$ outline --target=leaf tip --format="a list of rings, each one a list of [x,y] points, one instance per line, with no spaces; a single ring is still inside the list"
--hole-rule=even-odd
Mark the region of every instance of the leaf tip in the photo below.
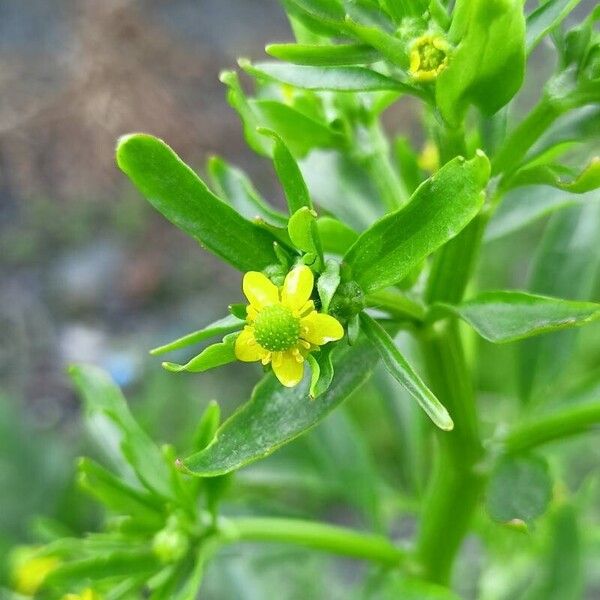
[[[162,362],[161,366],[168,371],[176,373],[183,371],[186,368],[182,365],[178,365],[180,364],[164,361],[166,362]]]

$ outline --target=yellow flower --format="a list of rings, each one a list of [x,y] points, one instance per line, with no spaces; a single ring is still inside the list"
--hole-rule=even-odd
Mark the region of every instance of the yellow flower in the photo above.
[[[415,39],[411,45],[409,70],[413,78],[418,81],[425,82],[434,80],[439,74],[448,65],[448,55],[450,47],[447,41],[439,35],[425,34]]]
[[[58,567],[60,563],[59,559],[54,556],[40,556],[38,557],[31,555],[36,551],[31,548],[22,548],[15,554],[12,578],[14,589],[23,595],[33,597],[48,575]]]
[[[313,291],[314,279],[312,271],[304,265],[295,268],[288,273],[280,291],[263,273],[251,271],[245,274],[243,281],[243,291],[248,300],[246,325],[236,340],[235,353],[239,360],[247,362],[261,361],[264,365],[271,363],[274,372],[280,382],[287,387],[295,387],[303,378],[305,358],[310,351],[323,344],[341,339],[344,334],[343,327],[333,316],[318,313],[310,297]]]

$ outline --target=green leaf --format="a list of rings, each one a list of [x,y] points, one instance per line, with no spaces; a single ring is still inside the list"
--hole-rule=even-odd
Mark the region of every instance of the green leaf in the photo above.
[[[494,291],[483,293],[457,306],[441,304],[434,306],[432,310],[434,314],[438,311],[446,312],[458,316],[470,325],[486,340],[496,343],[506,343],[549,332],[584,325],[600,318],[600,304],[588,302],[578,302],[515,291]]]
[[[378,360],[371,344],[363,338],[351,348],[338,344],[332,353],[336,372],[329,389],[313,402],[309,397],[310,378],[306,377],[299,385],[293,388],[283,388],[272,374],[267,375],[256,387],[249,402],[244,405],[219,428],[215,440],[204,450],[182,461],[180,465],[186,472],[200,476],[218,476],[232,471],[268,455],[313,427],[364,383]]]
[[[257,128],[265,125],[255,109],[250,103],[245,94],[241,86],[238,75],[235,71],[224,71],[220,73],[220,81],[227,86],[227,99],[230,105],[238,114],[242,122],[244,132],[244,136],[248,144],[258,155],[271,157],[272,141],[259,134]]]
[[[207,347],[199,354],[183,365],[170,362],[163,362],[162,365],[166,370],[177,373],[182,371],[195,372],[202,372],[236,361],[235,350],[235,343],[238,333],[233,333],[224,337],[222,342]]]
[[[379,60],[379,54],[373,47],[363,44],[317,45],[291,44],[271,44],[266,46],[265,51],[271,56],[290,63],[313,66],[341,66],[373,63]]]
[[[156,356],[194,345],[211,337],[225,335],[242,329],[245,321],[245,313],[243,320],[233,315],[229,315],[195,332],[190,333],[167,344],[155,348],[150,351],[151,355]]]
[[[351,268],[353,276],[366,293],[398,283],[403,279],[429,255],[460,232],[476,215],[483,203],[483,190],[489,176],[489,162],[483,153],[478,151],[476,157],[468,161],[461,157],[457,157],[445,165],[435,174],[418,187],[406,206],[384,217],[363,233],[345,255],[345,260]]]
[[[245,60],[240,60],[238,65],[252,76],[290,85],[298,88],[319,91],[348,91],[361,92],[388,90],[406,91],[413,92],[413,88],[399,81],[386,76],[376,71],[362,67],[349,66],[345,67],[316,67],[266,62],[253,64]]]
[[[308,207],[303,207],[294,213],[290,218],[288,224],[288,232],[293,245],[307,254],[304,258],[306,265],[313,266],[318,271],[320,271],[324,263],[320,238],[316,223],[316,213]]]
[[[600,228],[600,204],[592,203],[568,208],[554,215],[548,225],[533,262],[529,286],[530,290],[537,293],[583,300],[591,298],[596,274],[600,266],[600,246],[597,241]],[[518,379],[520,396],[525,401],[535,398],[547,398],[557,386],[559,379],[572,359],[578,332],[573,330],[560,332],[523,342],[520,346],[518,360]]]
[[[263,99],[252,99],[247,101],[255,116],[254,122],[277,132],[293,154],[297,157],[302,157],[315,148],[337,148],[342,146],[345,138],[338,132],[333,130],[329,125],[303,113],[293,107],[278,101]],[[271,149],[267,154],[271,157]],[[258,135],[255,129],[253,135]]]
[[[326,262],[324,271],[319,277],[317,281],[317,288],[320,300],[321,300],[321,312],[328,313],[330,303],[337,289],[341,279],[340,276],[340,264],[335,260],[329,258]]]
[[[380,324],[365,313],[361,313],[361,321],[362,329],[380,355],[385,366],[389,372],[414,398],[436,426],[443,430],[448,431],[452,430],[454,426],[452,419],[445,408],[426,385],[402,355],[396,346],[393,340]]]
[[[312,370],[311,375],[311,381],[309,391],[309,395],[311,399],[317,398],[328,390],[332,382],[334,375],[334,367],[332,361],[332,351],[334,346],[330,344],[322,347],[319,352],[309,354],[308,357]]]
[[[175,225],[193,237],[209,250],[241,271],[259,270],[276,261],[272,245],[274,238],[265,231],[242,217],[233,209],[214,195],[190,168],[162,141],[152,136],[143,134],[133,134],[120,138],[116,152],[117,164],[153,206]]]
[[[408,52],[406,43],[393,35],[389,34],[380,27],[376,26],[367,26],[353,20],[347,16],[345,22],[346,26],[351,33],[362,41],[377,49],[381,55],[392,63],[406,69],[409,63]]]
[[[254,187],[245,173],[229,164],[220,157],[212,156],[207,163],[207,171],[218,194],[225,199],[241,214],[249,219],[259,216],[276,225],[285,225],[287,221],[287,216],[269,206]]]
[[[305,206],[309,209],[313,208],[308,189],[305,183],[299,168],[294,158],[282,139],[275,131],[264,128],[260,128],[258,132],[271,137],[274,141],[273,156],[272,156],[275,169],[279,180],[283,188],[290,215],[292,215]]]
[[[507,522],[517,519],[528,523],[545,513],[551,498],[552,484],[547,462],[543,459],[535,456],[524,455],[501,458],[492,471],[487,493],[486,504],[487,510],[492,519],[501,522]]]
[[[160,451],[152,441],[140,427],[131,414],[120,390],[103,370],[87,365],[70,366],[69,375],[84,400],[86,425],[100,446],[117,465],[125,475],[129,475],[126,467],[119,462],[123,455],[141,483],[150,491],[164,498],[171,498],[175,495],[169,484],[169,470]],[[117,443],[118,449],[112,448],[111,443]],[[115,460],[114,452],[119,452]]]
[[[220,406],[216,401],[212,400],[209,403],[203,413],[194,433],[193,442],[193,446],[195,450],[202,450],[212,441],[220,424],[221,418]]]
[[[368,596],[369,600],[460,600],[460,597],[444,586],[425,581],[421,579],[400,574],[395,570],[391,570],[380,576],[378,585]]]
[[[574,173],[573,170],[556,164],[542,164],[525,167],[517,171],[510,179],[509,183],[510,187],[538,184],[546,184],[574,194],[580,194],[595,190],[600,186],[600,158],[594,157],[590,162],[580,173]]]
[[[503,237],[521,229],[549,215],[567,207],[594,200],[594,194],[590,193],[578,195],[572,194],[559,189],[550,189],[546,186],[528,186],[509,191],[490,221],[485,233],[485,241],[489,242]]]
[[[325,216],[317,218],[317,227],[322,244],[324,252],[327,252],[341,255],[345,254],[359,236],[352,228],[337,219],[329,216]]]
[[[109,552],[89,558],[64,563],[48,575],[44,582],[44,589],[51,589],[57,587],[61,589],[76,589],[86,580],[98,581],[137,574],[156,572],[160,565],[157,559],[149,549],[142,549],[122,550]]]
[[[541,40],[545,36],[561,23],[582,0],[549,0],[540,4],[526,19],[526,48],[528,56]]]
[[[459,126],[469,105],[473,104],[486,114],[493,114],[508,102],[521,86],[525,68],[525,21],[521,0],[457,0],[453,13],[453,19],[449,34],[450,41],[456,45],[447,68],[442,71],[436,80],[436,100],[442,116],[451,126]]]
[[[140,489],[134,488],[90,459],[82,457],[78,464],[78,482],[80,487],[100,501],[108,508],[118,515],[130,515],[135,519],[149,524],[155,527],[161,527],[164,520],[162,512],[161,500]]]

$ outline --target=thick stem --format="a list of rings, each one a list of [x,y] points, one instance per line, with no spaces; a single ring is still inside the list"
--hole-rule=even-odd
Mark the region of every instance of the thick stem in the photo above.
[[[439,450],[436,464],[424,506],[417,552],[426,578],[442,584],[448,584],[454,560],[469,526],[484,481],[476,468],[483,452],[478,431],[473,389],[466,363],[457,323],[449,321],[430,328],[424,335],[422,344],[432,390],[447,408],[454,421],[455,427],[452,432],[436,432]]]
[[[332,525],[296,519],[274,518],[235,518],[222,524],[221,531],[226,541],[256,540],[289,543],[346,556],[374,561],[389,565],[398,566],[406,561],[407,553],[394,545],[384,536],[361,533],[348,529]]]
[[[504,439],[504,450],[509,453],[513,453],[525,451],[551,441],[557,440],[588,431],[600,425],[600,402],[567,408],[542,417],[535,421],[523,423],[508,433]]]

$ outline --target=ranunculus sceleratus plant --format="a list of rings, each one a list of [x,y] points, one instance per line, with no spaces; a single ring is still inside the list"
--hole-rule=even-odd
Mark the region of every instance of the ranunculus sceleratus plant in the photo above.
[[[526,8],[521,0],[283,0],[296,42],[267,45],[268,61],[239,60],[246,84],[234,70],[221,73],[230,105],[239,114],[248,146],[272,163],[288,206],[285,212],[264,200],[243,172],[217,156],[208,160],[205,183],[164,141],[142,133],[121,137],[116,150],[117,165],[158,212],[238,272],[246,303],[224,307],[222,319],[151,352],[157,356],[218,337],[184,364],[162,363],[170,371],[199,373],[238,361],[262,364],[264,372],[247,402],[221,424],[218,404],[209,404],[190,453],[155,446],[129,414],[121,394],[102,372],[87,366],[74,366],[71,374],[85,401],[87,422],[104,444],[109,433],[120,441],[115,473],[86,458],[79,465],[80,482],[113,514],[104,531],[81,540],[63,539],[36,550],[33,558],[52,556],[52,569],[41,578],[40,597],[196,598],[206,566],[222,547],[242,540],[273,541],[359,559],[370,568],[355,583],[357,598],[451,598],[471,580],[482,598],[583,598],[580,527],[574,515],[582,500],[556,479],[540,446],[587,430],[600,421],[599,397],[572,403],[561,397],[560,375],[576,348],[575,329],[600,317],[600,305],[589,301],[600,249],[600,212],[592,194],[600,182],[600,163],[592,154],[600,116],[600,37],[594,26],[600,16],[598,7],[568,30],[577,0],[547,0]],[[369,512],[363,529],[338,526],[315,519],[266,514],[237,516],[223,506],[235,471],[278,450],[320,422],[368,380],[379,362],[395,381],[383,394],[390,405],[416,401],[412,422],[392,421],[400,448],[417,428],[423,441],[416,460],[418,484],[372,486],[373,503],[393,499],[377,520]],[[481,247],[552,214],[532,263],[528,291],[483,289],[475,277]],[[495,398],[508,408],[488,414],[473,379],[481,353],[473,349],[477,336],[492,344],[515,343],[516,398]],[[541,43],[556,65],[525,117],[512,107],[526,80],[528,58]],[[380,118],[388,108],[409,100],[422,114],[422,137],[417,144],[383,129]],[[456,572],[457,557],[469,532],[481,546]],[[390,524],[409,515],[412,535],[402,537]],[[533,563],[522,556],[538,545]],[[27,581],[27,563],[21,566],[19,581]],[[536,536],[541,530],[550,541],[545,547]],[[590,378],[598,389],[597,362]],[[274,590],[261,597],[285,598]]]

